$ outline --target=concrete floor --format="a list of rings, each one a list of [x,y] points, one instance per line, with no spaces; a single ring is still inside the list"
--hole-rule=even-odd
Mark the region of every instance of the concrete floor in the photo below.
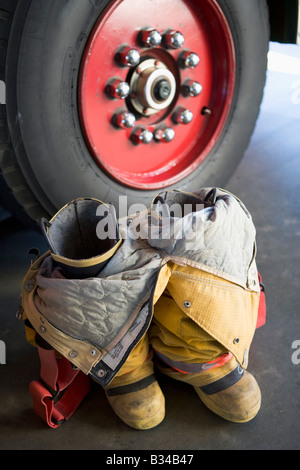
[[[271,449],[300,449],[300,362],[300,297],[299,293],[300,263],[300,46],[271,44],[268,77],[261,113],[249,147],[242,162],[226,187],[241,198],[252,213],[257,229],[258,265],[266,286],[267,300],[267,324],[256,332],[250,354],[249,371],[255,375],[262,390],[262,408],[257,417],[248,424],[239,425],[227,422],[216,416],[204,407],[191,387],[159,376],[159,380],[166,397],[166,418],[160,426],[150,431],[142,432],[129,428],[118,419],[108,405],[102,389],[94,384],[91,392],[71,419],[58,430],[50,430],[33,411],[27,385],[39,375],[39,365],[35,350],[24,339],[23,324],[15,319],[21,282],[29,262],[28,249],[34,246],[43,251],[46,247],[41,236],[23,227],[11,217],[0,222],[0,282],[0,339],[6,343],[6,365],[0,366],[0,449],[77,449],[136,450]]]

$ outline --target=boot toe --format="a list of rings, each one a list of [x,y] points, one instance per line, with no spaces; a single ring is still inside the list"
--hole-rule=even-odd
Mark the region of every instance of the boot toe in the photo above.
[[[245,371],[241,379],[233,385],[226,389],[217,393],[210,395],[205,394],[200,387],[193,387],[202,401],[211,411],[225,419],[237,423],[244,423],[253,419],[257,414],[261,405],[261,394],[260,389],[254,377],[249,372]]]
[[[114,411],[121,420],[130,427],[140,430],[145,430],[150,429],[160,424],[163,420],[165,416],[165,398],[156,380],[152,383],[143,389],[138,389],[138,385],[136,386],[136,390],[134,390],[136,384],[132,384],[129,389],[128,386],[118,387],[118,390],[110,389],[106,391],[107,398]]]

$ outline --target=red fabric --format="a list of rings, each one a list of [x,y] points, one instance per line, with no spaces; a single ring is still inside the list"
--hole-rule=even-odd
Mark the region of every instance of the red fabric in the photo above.
[[[64,358],[57,360],[55,352],[53,349],[46,350],[38,347],[41,364],[41,379],[30,383],[30,392],[32,397],[34,410],[51,428],[57,428],[73,414],[83,399],[90,392],[90,378],[84,374],[79,370],[74,370],[70,362]]]
[[[258,316],[257,321],[256,328],[258,328],[266,324],[266,301],[264,287],[262,283],[262,279],[259,273],[258,275],[261,288],[260,299],[258,312]]]

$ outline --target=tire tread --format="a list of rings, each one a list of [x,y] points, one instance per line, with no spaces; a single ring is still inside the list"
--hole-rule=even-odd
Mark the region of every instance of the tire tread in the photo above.
[[[15,218],[25,225],[35,229],[39,226],[37,224],[40,219],[45,214],[37,200],[30,189],[19,167],[10,138],[6,114],[6,107],[5,102],[0,104],[0,201],[5,210],[12,214]],[[14,15],[18,0],[0,0],[0,79],[5,83],[5,69],[7,49],[10,31]]]

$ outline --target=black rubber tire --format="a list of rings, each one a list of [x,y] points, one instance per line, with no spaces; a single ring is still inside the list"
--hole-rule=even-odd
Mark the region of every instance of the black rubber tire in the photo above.
[[[10,138],[7,121],[6,108],[6,94],[2,87],[0,110],[0,202],[3,207],[25,225],[33,228],[37,228],[37,224],[33,221],[38,219],[41,209],[39,202],[35,200],[18,166]],[[8,41],[12,22],[18,0],[0,0],[0,80],[4,83],[6,83],[5,71]]]
[[[158,191],[135,190],[122,185],[111,178],[98,167],[89,153],[81,131],[77,108],[77,82],[81,57],[90,31],[109,0],[19,0],[12,25],[6,61],[7,111],[9,134],[11,139],[9,161],[0,158],[4,179],[28,214],[37,221],[42,216],[52,215],[67,202],[76,197],[95,197],[106,202],[113,202],[118,208],[118,196],[127,195],[129,205],[138,202],[147,204]],[[265,82],[269,36],[268,13],[265,1],[259,0],[218,0],[231,28],[235,44],[237,64],[237,84],[230,114],[222,134],[211,153],[198,168],[174,187],[189,191],[210,185],[224,187],[240,161],[250,140],[259,111]],[[15,171],[26,190],[21,196],[16,190],[15,182],[8,178],[7,166]],[[8,1],[0,0],[0,8]]]

